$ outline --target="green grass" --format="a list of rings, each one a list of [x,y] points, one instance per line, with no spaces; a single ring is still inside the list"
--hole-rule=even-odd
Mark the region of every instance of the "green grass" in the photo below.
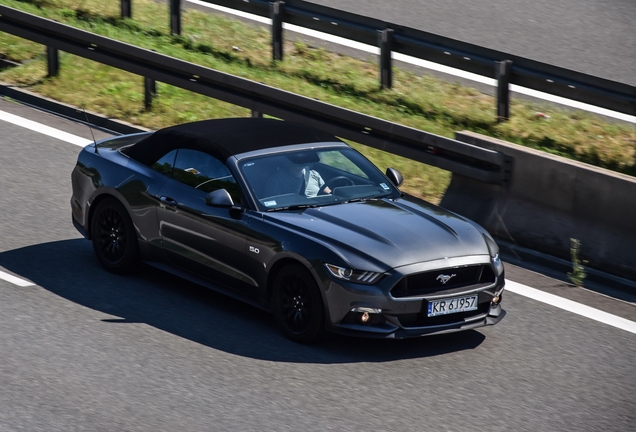
[[[604,121],[590,114],[517,101],[511,107],[512,119],[504,123],[496,123],[493,98],[470,88],[399,70],[394,70],[394,89],[379,90],[377,65],[307,46],[301,42],[286,41],[284,62],[271,62],[270,30],[244,24],[238,21],[190,10],[184,11],[182,19],[182,37],[169,36],[168,6],[148,0],[134,0],[133,19],[119,19],[119,2],[99,2],[95,0],[3,0],[3,4],[141,47],[343,107],[451,138],[456,130],[469,130],[629,174],[636,175],[635,160],[636,134],[632,126]],[[46,61],[43,46],[0,33],[0,56],[22,63],[20,67],[0,71],[0,80],[19,85],[52,98],[151,128],[206,118],[250,115],[247,110],[160,83],[152,110],[146,111],[143,106],[143,78],[61,52],[61,72],[59,77],[46,78]],[[450,180],[450,173],[377,150],[357,145],[362,152],[381,168],[394,166],[406,176],[404,190],[438,203]],[[538,116],[537,111],[549,115],[549,119]]]

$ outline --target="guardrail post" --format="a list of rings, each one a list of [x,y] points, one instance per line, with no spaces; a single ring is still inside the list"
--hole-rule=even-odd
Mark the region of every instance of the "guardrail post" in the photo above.
[[[156,82],[153,78],[144,77],[144,105],[146,110],[150,110],[152,108],[152,104],[154,96],[156,96],[157,92],[156,87]]]
[[[496,62],[496,70],[495,77],[498,83],[497,94],[497,121],[500,122],[508,120],[510,116],[510,97],[509,86],[511,75],[512,61],[508,60],[503,60],[505,61]]]
[[[272,56],[273,60],[283,60],[283,17],[285,1],[275,1],[270,3],[270,14],[272,21]]]
[[[59,73],[59,54],[58,50],[48,45],[46,49],[47,59],[47,64],[48,72],[47,76],[50,77],[57,76]]]
[[[132,0],[121,0],[120,5],[121,14],[121,18],[132,18]]]
[[[380,50],[380,84],[382,89],[392,88],[392,48],[393,34],[394,30],[389,28],[378,31],[378,42]]]
[[[170,16],[170,35],[181,35],[181,0],[169,0]]]

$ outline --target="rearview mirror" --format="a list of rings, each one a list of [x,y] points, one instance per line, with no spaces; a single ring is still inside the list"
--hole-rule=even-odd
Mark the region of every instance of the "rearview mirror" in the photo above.
[[[399,171],[393,168],[388,167],[386,171],[386,175],[393,184],[397,187],[399,187],[403,182],[403,177]]]

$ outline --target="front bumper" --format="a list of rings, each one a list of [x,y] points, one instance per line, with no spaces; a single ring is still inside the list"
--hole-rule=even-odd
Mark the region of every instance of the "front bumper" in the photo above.
[[[337,333],[361,337],[384,338],[395,338],[400,339],[468,330],[496,324],[507,314],[500,306],[505,283],[503,266],[499,260],[490,261],[487,256],[465,258],[455,261],[456,267],[440,266],[441,262],[433,263],[425,263],[392,270],[377,286],[344,283],[329,277],[323,280],[325,289],[326,319],[327,330]],[[433,269],[441,272],[467,265],[487,265],[492,269],[494,278],[493,282],[437,289],[414,295],[393,297],[392,291],[403,278]],[[431,317],[427,317],[428,305],[430,301],[477,295],[477,310]],[[363,319],[361,311],[369,311]],[[448,258],[443,264],[448,264]]]
[[[353,323],[341,323],[328,329],[333,332],[349,336],[375,338],[384,338],[401,339],[463,331],[493,325],[499,322],[507,314],[500,304],[492,307],[486,314],[480,314],[467,318],[456,320],[443,324],[424,326],[405,327],[399,321],[399,316],[391,317],[384,316],[386,320],[382,325],[373,326]]]

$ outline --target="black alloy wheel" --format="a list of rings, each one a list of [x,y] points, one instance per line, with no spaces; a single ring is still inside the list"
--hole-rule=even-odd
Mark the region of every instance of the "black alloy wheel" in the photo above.
[[[128,214],[122,204],[114,198],[107,198],[97,204],[91,224],[91,236],[94,250],[99,261],[108,271],[120,274],[128,273],[136,268],[139,261],[139,255],[137,239],[133,224]]]
[[[277,323],[287,337],[297,342],[308,343],[319,340],[324,335],[324,312],[322,299],[318,287],[311,274],[302,266],[296,264],[287,266],[280,271],[276,277],[274,284],[274,311]]]

